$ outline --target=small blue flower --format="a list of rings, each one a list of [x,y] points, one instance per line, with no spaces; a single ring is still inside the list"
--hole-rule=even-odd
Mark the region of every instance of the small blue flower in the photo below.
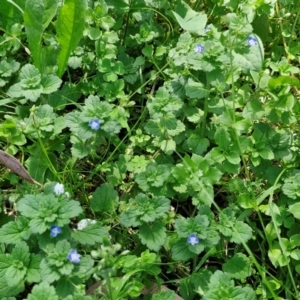
[[[204,30],[204,33],[206,33],[210,31],[211,29],[208,27],[207,26]]]
[[[192,234],[187,238],[187,242],[192,245],[198,244],[199,243],[199,239],[196,234]]]
[[[204,52],[204,46],[200,44],[197,44],[194,49],[194,52],[198,54]]]
[[[252,37],[248,37],[247,42],[249,46],[254,46],[258,44],[258,40],[256,38]]]
[[[94,119],[90,121],[89,122],[89,126],[92,128],[90,129],[97,130],[100,128],[100,121],[98,119]]]
[[[61,231],[61,227],[54,225],[53,224],[50,228],[50,232],[51,230],[50,234],[52,237],[56,237],[57,235],[61,233],[62,229]]]
[[[77,253],[77,250],[73,249],[69,252],[68,257],[68,258],[71,262],[75,263],[79,263],[80,261],[80,257],[81,255]]]

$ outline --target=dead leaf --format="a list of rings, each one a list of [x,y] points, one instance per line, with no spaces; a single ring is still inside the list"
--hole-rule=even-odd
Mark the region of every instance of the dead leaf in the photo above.
[[[0,163],[10,169],[11,171],[20,176],[27,181],[33,184],[37,184],[37,185],[41,186],[43,185],[33,179],[29,174],[22,164],[16,158],[1,150],[0,151]]]

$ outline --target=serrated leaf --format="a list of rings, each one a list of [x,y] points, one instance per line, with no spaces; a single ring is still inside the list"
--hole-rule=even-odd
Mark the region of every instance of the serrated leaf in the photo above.
[[[108,183],[106,183],[101,185],[101,187],[96,189],[96,190],[93,194],[91,201],[91,206],[94,211],[103,212],[114,212],[118,201],[118,194],[114,189],[112,185]]]
[[[59,298],[57,295],[54,287],[49,285],[49,283],[45,282],[41,282],[40,284],[36,285],[33,287],[31,292],[28,296],[27,299],[30,300],[50,300],[48,299],[55,300],[59,300]]]
[[[40,272],[40,265],[42,258],[40,255],[34,254],[33,256],[33,253],[30,257],[30,261],[27,267],[26,281],[30,283],[35,282],[39,282],[41,277]]]
[[[7,283],[5,277],[7,269],[13,264],[12,260],[9,255],[5,254],[0,254],[0,296],[4,297],[13,296],[17,295],[24,290],[24,282],[21,280],[17,286],[10,287]]]
[[[9,222],[4,225],[0,228],[0,239],[2,243],[10,244],[16,244],[24,240],[25,239],[26,240],[30,237],[31,233],[29,229],[29,223],[27,219],[23,217],[19,217],[16,221]]]
[[[208,96],[209,92],[202,83],[198,82],[195,82],[191,79],[189,79],[187,85],[185,86],[186,94],[188,97],[193,98],[200,99],[204,98]]]
[[[176,144],[174,140],[172,139],[167,139],[169,140],[165,140],[161,141],[161,145],[160,147],[162,151],[168,155],[174,154],[173,153],[176,149]]]
[[[87,8],[87,4],[86,0],[65,0],[63,5],[60,9],[56,25],[57,33],[57,40],[60,44],[61,48],[60,52],[58,56],[58,69],[57,73],[60,78],[63,74],[67,65],[69,57],[71,53],[76,47],[82,37],[85,26],[85,13]]]
[[[168,290],[166,291],[162,291],[158,293],[153,295],[151,299],[152,300],[174,300],[178,299],[177,296],[174,291]]]
[[[239,279],[243,280],[244,279],[251,275],[250,261],[248,257],[245,254],[241,253],[236,253],[230,260],[223,264],[222,268],[224,272],[226,272],[230,274],[232,278]]]
[[[245,223],[241,221],[236,221],[234,225],[235,230],[232,231],[232,236],[230,239],[231,242],[236,242],[234,243],[240,244],[242,241],[246,243],[246,242],[252,238],[252,230],[250,226]]]
[[[172,258],[177,261],[186,261],[191,258],[195,257],[196,254],[190,251],[186,239],[181,239],[175,243],[171,250],[172,252]]]
[[[139,227],[139,237],[141,240],[142,244],[147,245],[147,246],[150,250],[159,251],[159,250],[164,243],[166,238],[166,230],[163,224],[159,222],[155,222],[152,224],[147,224],[145,223]]]
[[[108,236],[108,232],[107,232],[106,228],[105,228],[99,224],[90,224],[83,229],[81,230],[74,231],[71,233],[71,237],[76,241],[84,245],[86,244],[89,245],[93,245],[96,243],[102,243],[104,238]]]
[[[43,76],[41,82],[42,87],[43,85],[43,94],[50,94],[57,91],[59,88],[62,82],[62,80],[58,77],[54,75],[46,75],[48,76]]]

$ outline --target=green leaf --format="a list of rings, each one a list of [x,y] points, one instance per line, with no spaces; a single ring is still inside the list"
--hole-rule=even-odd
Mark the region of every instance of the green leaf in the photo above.
[[[40,255],[35,254],[31,254],[30,259],[30,261],[27,267],[26,281],[30,283],[35,282],[39,282],[41,278],[40,271],[40,265],[42,258]]]
[[[228,273],[230,274],[232,278],[244,280],[245,279],[249,276],[251,275],[251,271],[250,262],[249,258],[244,254],[242,253],[236,253],[232,258],[225,263],[224,263],[222,267],[223,271]]]
[[[19,282],[18,285],[14,286],[9,286],[6,281],[6,272],[11,265],[12,265],[13,261],[10,256],[11,255],[4,254],[0,254],[0,296],[4,297],[13,296],[17,295],[24,290],[24,282],[22,281]]]
[[[186,144],[188,148],[191,152],[196,154],[201,155],[206,151],[210,144],[208,139],[206,138],[200,138],[202,137],[198,134],[192,133],[192,135],[191,133],[186,141]]]
[[[87,3],[86,0],[65,0],[63,5],[60,9],[58,17],[56,26],[57,34],[57,40],[61,47],[58,57],[58,68],[57,74],[60,78],[63,74],[67,65],[69,57],[71,53],[76,47],[82,37],[85,26],[85,15],[87,7]]]
[[[121,223],[126,226],[137,226],[144,222],[152,222],[161,217],[165,215],[170,208],[170,200],[162,196],[150,198],[147,195],[140,193],[135,198],[130,200],[129,207],[127,210],[121,213]]]
[[[107,230],[98,223],[94,224],[90,224],[81,230],[74,231],[71,233],[71,237],[76,241],[84,245],[86,244],[89,245],[93,245],[96,243],[102,243],[104,238],[109,236]]]
[[[176,150],[176,144],[174,140],[170,138],[171,139],[163,140],[161,141],[161,145],[160,147],[162,151],[168,155],[172,155],[175,150]]]
[[[299,220],[300,218],[300,203],[294,203],[296,204],[289,205],[288,211],[292,214],[293,214],[294,217]]]
[[[27,299],[30,300],[50,300],[48,299],[55,300],[59,300],[59,298],[57,295],[54,287],[49,285],[49,283],[45,282],[41,282],[40,284],[36,285],[33,287],[31,292],[28,296]]]
[[[51,225],[55,224],[58,226],[62,226],[69,223],[71,218],[78,216],[82,211],[82,209],[79,202],[72,200],[69,201],[66,196],[62,196],[65,198],[59,200],[52,194],[45,195],[41,194],[36,195],[25,195],[18,203],[18,209],[21,213],[23,215],[31,219],[30,223],[30,227],[33,233],[42,233],[49,229]]]
[[[43,85],[43,94],[50,94],[58,90],[62,82],[62,80],[58,77],[54,75],[46,75],[48,76],[43,76],[41,82],[42,87]]]
[[[181,7],[180,5],[177,9],[178,13],[172,11],[177,21],[182,28],[187,31],[193,33],[200,35],[204,35],[204,29],[206,25],[207,19],[207,15],[205,14],[199,13],[191,9],[188,5],[183,2],[181,2]]]
[[[24,266],[28,266],[30,259],[29,248],[25,242],[21,242],[16,245],[12,251],[11,256],[13,260],[22,262]]]
[[[230,241],[235,243],[240,244],[242,241],[246,243],[246,242],[252,238],[252,230],[250,226],[245,223],[241,221],[236,221],[234,225],[235,230],[232,231],[232,236],[230,239]]]
[[[136,177],[136,181],[141,189],[146,192],[147,191],[152,187],[159,187],[163,186],[170,174],[171,168],[169,167],[171,166],[166,164],[162,165],[158,165],[154,162],[150,162],[152,163],[149,163],[144,172],[140,172]]]
[[[177,297],[174,291],[170,290],[166,290],[168,291],[162,291],[153,295],[151,299],[152,300],[176,300]]]
[[[15,221],[9,222],[1,227],[0,230],[0,239],[2,243],[10,244],[16,244],[24,240],[26,240],[30,238],[31,232],[29,229],[29,221],[25,218],[21,216]]]
[[[191,258],[195,257],[196,254],[195,253],[190,251],[188,245],[187,240],[185,239],[181,239],[175,243],[171,250],[172,252],[172,258],[177,261],[186,261]]]
[[[44,31],[51,21],[55,15],[57,10],[58,4],[58,0],[27,0],[25,5],[24,18],[24,23],[28,42],[32,57],[35,65],[41,73],[43,73],[42,64],[42,58],[41,54],[42,46],[42,35]]]
[[[295,86],[299,88],[300,86],[300,82],[297,78],[289,76],[280,76],[276,78],[271,78],[268,82],[268,87],[271,89],[275,89],[281,86],[292,85],[290,86]]]
[[[271,149],[267,148],[262,149],[258,150],[259,155],[264,159],[270,160],[274,159],[274,154]]]
[[[253,71],[260,71],[262,67],[264,59],[264,48],[262,43],[259,37],[258,36],[253,34],[253,37],[257,39],[258,42],[257,45],[251,46],[249,46],[248,50],[241,54],[237,53],[233,50],[233,64],[235,68],[242,68],[243,72],[247,73],[252,70]]]
[[[215,140],[217,144],[218,144],[220,149],[225,150],[230,146],[231,140],[230,135],[227,130],[223,127],[218,127],[215,133]]]
[[[101,185],[101,187],[98,187],[94,193],[93,194],[91,201],[91,207],[94,211],[101,212],[114,212],[118,201],[118,193],[114,190],[113,186],[108,183],[106,183]]]
[[[150,250],[159,251],[159,250],[164,243],[166,238],[166,232],[165,228],[163,224],[159,222],[155,222],[151,224],[148,224],[144,223],[139,229],[139,237],[141,240],[142,244],[146,245]]]
[[[187,85],[185,86],[186,94],[188,97],[192,98],[201,99],[207,97],[209,94],[209,92],[202,83],[198,82],[195,82],[191,79],[189,79]]]

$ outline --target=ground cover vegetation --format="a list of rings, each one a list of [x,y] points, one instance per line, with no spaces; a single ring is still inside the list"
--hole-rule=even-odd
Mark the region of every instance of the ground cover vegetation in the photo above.
[[[1,204],[0,227],[0,299],[57,300],[106,299],[203,300],[234,299],[299,299],[300,248],[299,91],[299,2],[290,0],[185,0],[2,0],[0,6],[0,119],[1,163],[0,196]]]

